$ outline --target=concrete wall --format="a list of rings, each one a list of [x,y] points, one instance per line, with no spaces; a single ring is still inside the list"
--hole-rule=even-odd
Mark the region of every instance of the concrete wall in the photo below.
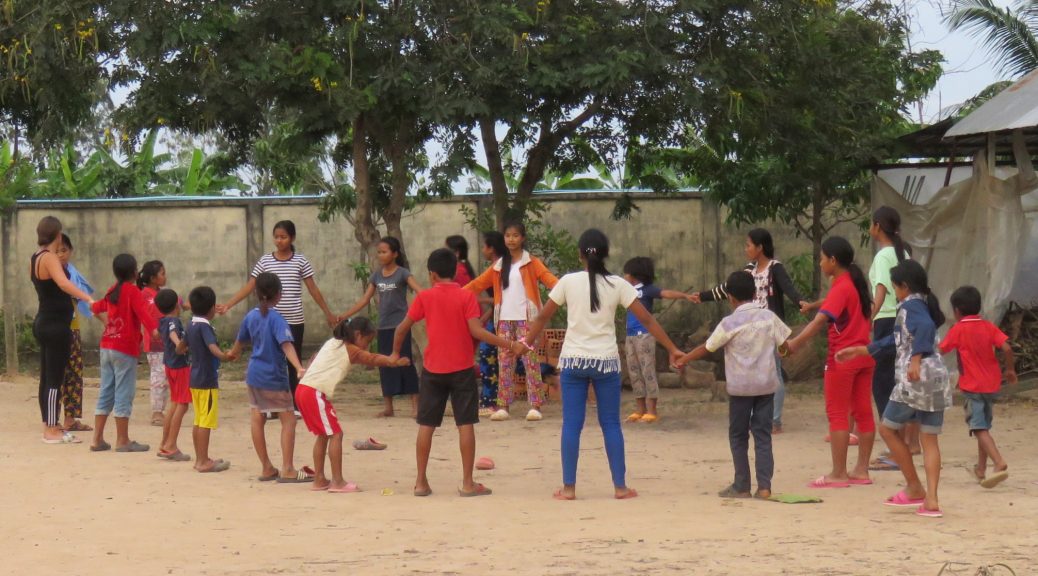
[[[350,223],[342,217],[328,223],[318,222],[318,200],[310,198],[213,199],[209,200],[175,199],[124,201],[21,203],[4,221],[4,273],[0,291],[7,312],[17,317],[33,317],[38,303],[28,276],[28,262],[35,248],[35,226],[45,214],[60,218],[75,245],[74,263],[102,294],[112,283],[111,262],[116,253],[130,252],[142,263],[153,258],[165,262],[170,287],[185,296],[192,287],[203,284],[213,287],[223,302],[244,284],[258,256],[272,250],[271,231],[276,220],[293,219],[297,227],[296,248],[310,259],[316,271],[316,281],[334,312],[341,312],[362,294],[364,286],[354,280],[350,264],[363,260]],[[546,221],[577,236],[587,227],[598,227],[607,233],[612,243],[611,269],[619,272],[625,259],[639,254],[655,258],[660,286],[678,290],[707,289],[744,263],[743,244],[747,227],[735,228],[723,223],[724,213],[695,193],[672,196],[637,195],[639,209],[629,221],[610,220],[615,197],[607,194],[572,194],[547,197],[551,208]],[[477,198],[467,197],[423,204],[404,218],[404,245],[420,283],[425,284],[424,257],[450,234],[462,233],[470,239],[472,261],[478,260],[478,234],[465,226],[460,206],[476,207]],[[675,304],[660,319],[672,330],[690,332],[719,316],[724,310],[715,305]],[[789,228],[771,223],[780,259],[810,252],[810,243],[794,236]],[[308,344],[318,343],[328,336],[320,310],[310,296],[304,296]],[[215,324],[222,338],[230,340],[247,307],[244,302]],[[95,345],[101,332],[99,323],[91,322],[83,329],[87,345]],[[865,266],[871,258],[871,250],[863,249],[859,262]],[[857,238],[853,227],[842,231],[852,239]]]

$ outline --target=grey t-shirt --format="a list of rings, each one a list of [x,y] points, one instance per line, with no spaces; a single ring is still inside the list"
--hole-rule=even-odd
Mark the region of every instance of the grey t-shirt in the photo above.
[[[381,270],[374,271],[368,281],[374,285],[378,303],[378,329],[384,329],[394,328],[402,322],[406,315],[408,309],[407,296],[407,281],[411,274],[407,268],[399,267],[390,276],[384,276]]]

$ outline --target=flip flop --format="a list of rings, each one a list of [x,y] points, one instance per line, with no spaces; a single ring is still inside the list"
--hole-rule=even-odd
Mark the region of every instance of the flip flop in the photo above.
[[[614,495],[614,499],[621,500],[631,499],[636,498],[640,495],[638,493],[634,488],[629,488],[625,494],[621,495]]]
[[[476,483],[474,491],[467,492],[459,488],[458,491],[459,496],[464,497],[469,497],[486,496],[492,494],[492,490],[480,483]]]
[[[123,446],[115,448],[115,452],[126,453],[146,452],[150,450],[149,446],[145,444],[141,444],[135,441],[130,441],[129,443]]]
[[[819,489],[828,488],[846,488],[851,485],[847,482],[836,482],[827,480],[824,475],[807,484],[807,487]]]
[[[574,496],[568,496],[564,494],[561,488],[555,490],[553,494],[553,499],[563,501],[572,501],[577,498]]]
[[[60,438],[54,439],[49,439],[45,437],[42,438],[42,442],[46,444],[54,445],[65,444],[77,444],[82,443],[82,440],[75,436],[65,431]]]
[[[742,499],[751,497],[750,491],[744,492],[740,492],[736,490],[733,486],[729,486],[724,489],[718,492],[718,496],[725,498],[738,498]]]
[[[887,457],[882,457],[882,456],[872,461],[869,466],[869,471],[900,471],[900,467],[892,460]]]
[[[637,422],[641,420],[641,418],[645,415],[642,413],[634,412],[627,417],[626,421],[629,422]]]
[[[645,414],[639,419],[640,423],[654,423],[659,419],[657,415],[649,414]]]
[[[157,455],[162,458],[166,459],[170,461],[183,462],[192,460],[190,456],[178,450],[179,451],[168,453],[163,453],[160,451]]]
[[[268,482],[277,480],[280,476],[280,471],[275,468],[273,473],[269,475],[264,476],[263,474],[256,479],[261,482]]]
[[[476,461],[475,466],[476,469],[485,471],[488,470],[493,470],[495,467],[495,463],[491,458],[487,457],[481,457]]]
[[[414,496],[419,497],[426,497],[432,495],[433,492],[431,488],[427,488],[422,490],[415,488],[413,494]]]
[[[216,473],[228,470],[230,466],[230,462],[222,460],[216,460],[214,464],[211,468],[198,470],[199,473]]]
[[[80,432],[93,431],[93,427],[85,424],[78,420],[75,420],[73,424],[66,429],[66,431],[75,432]]]
[[[884,504],[889,506],[898,507],[922,507],[925,499],[923,498],[910,498],[905,491],[901,490],[893,496],[887,498]]]
[[[352,444],[353,448],[357,450],[384,450],[387,448],[387,444],[379,442],[373,438],[369,438],[362,440],[355,440]]]
[[[986,477],[980,481],[980,485],[984,488],[988,489],[993,488],[1009,478],[1008,470],[1003,470]]]
[[[861,486],[866,485],[872,485],[873,481],[869,478],[849,478],[848,484],[853,485]]]
[[[111,450],[111,446],[108,442],[103,442],[98,445],[92,445],[89,447],[90,451],[95,452],[99,452]]]
[[[932,518],[939,518],[943,517],[943,513],[940,509],[936,510],[931,510],[927,509],[922,504],[916,509],[915,514],[918,516]]]
[[[293,477],[282,477],[279,475],[276,480],[277,483],[284,483],[288,484],[297,483],[303,483],[312,482],[315,476],[307,473],[305,470],[301,470],[297,470],[297,474]]]
[[[330,481],[329,483],[322,486],[315,486],[311,487],[310,491],[327,491],[330,487],[331,486]]]
[[[330,493],[354,493],[362,491],[356,483],[348,482],[344,487],[338,488],[329,488],[326,490]]]

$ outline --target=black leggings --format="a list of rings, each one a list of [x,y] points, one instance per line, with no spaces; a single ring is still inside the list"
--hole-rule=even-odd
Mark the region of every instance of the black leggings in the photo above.
[[[302,355],[302,349],[305,324],[293,324],[289,325],[293,338],[293,347],[299,360],[300,364],[304,363]],[[288,372],[289,382],[293,400],[295,403],[295,393],[299,382],[299,378],[296,369],[289,363]]]
[[[64,319],[52,319],[37,317],[33,325],[33,333],[40,350],[40,379],[38,396],[42,422],[51,427],[57,426],[60,413],[60,391],[71,354],[71,344],[72,334],[69,322]]]
[[[882,416],[896,383],[895,376],[896,351],[887,349],[880,352],[874,356],[875,362],[875,368],[873,373],[872,388],[874,400],[877,408],[879,420],[882,420]],[[893,333],[896,322],[896,318],[884,318],[873,321],[873,341],[877,341]]]

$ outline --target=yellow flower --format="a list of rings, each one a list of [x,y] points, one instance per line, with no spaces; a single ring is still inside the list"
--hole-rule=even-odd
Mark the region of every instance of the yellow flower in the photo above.
[[[54,29],[59,31],[63,29],[63,28],[62,24],[58,23],[54,24]]]

